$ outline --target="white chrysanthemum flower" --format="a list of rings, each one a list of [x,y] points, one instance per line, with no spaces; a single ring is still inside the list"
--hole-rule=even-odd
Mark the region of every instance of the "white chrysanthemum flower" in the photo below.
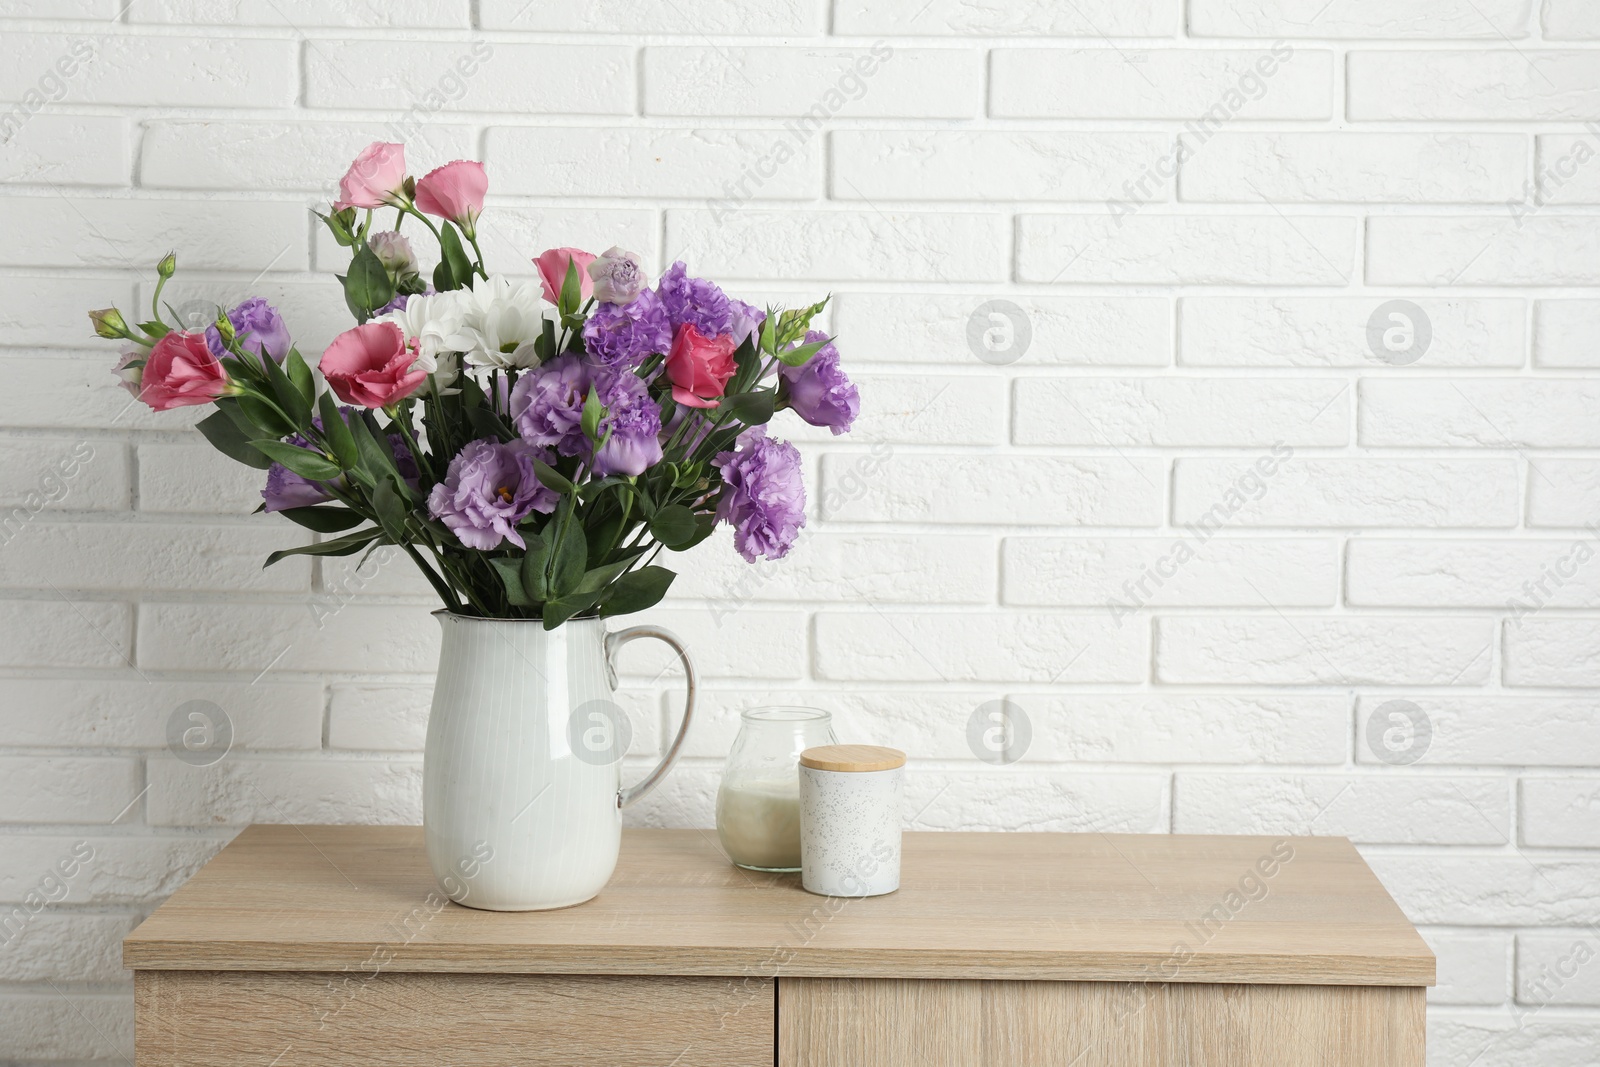
[[[442,390],[453,384],[458,374],[457,354],[470,351],[476,344],[475,334],[465,325],[464,290],[435,294],[416,294],[411,296],[404,307],[377,317],[374,321],[394,323],[400,327],[408,340],[416,343],[418,356],[411,367],[429,373]]]
[[[474,279],[471,290],[461,290],[465,329],[473,338],[472,347],[463,350],[466,363],[476,367],[528,369],[540,364],[533,344],[541,334],[547,318],[554,319],[558,312],[543,300],[539,286],[533,281],[514,282],[502,275]]]

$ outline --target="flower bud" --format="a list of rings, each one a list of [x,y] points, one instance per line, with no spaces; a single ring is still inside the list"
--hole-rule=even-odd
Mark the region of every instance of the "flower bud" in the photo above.
[[[175,252],[170,252],[157,264],[157,271],[159,276],[163,279],[168,279],[172,277],[176,269],[176,261]]]
[[[116,307],[93,311],[88,313],[94,328],[96,335],[102,338],[113,339],[125,337],[128,332],[128,327]]]
[[[402,234],[396,231],[386,231],[373,234],[368,238],[368,245],[386,270],[397,279],[415,275],[419,272],[418,263],[408,239]]]
[[[225,347],[230,346],[235,339],[236,333],[234,325],[226,312],[219,307],[214,325]]]

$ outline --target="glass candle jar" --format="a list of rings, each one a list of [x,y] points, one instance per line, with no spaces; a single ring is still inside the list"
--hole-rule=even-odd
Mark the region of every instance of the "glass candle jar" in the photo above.
[[[798,766],[799,755],[804,749],[835,743],[828,711],[803,707],[760,707],[742,712],[740,729],[726,762],[717,799],[717,827],[722,846],[735,865],[753,870],[773,872],[796,872],[801,866]]]

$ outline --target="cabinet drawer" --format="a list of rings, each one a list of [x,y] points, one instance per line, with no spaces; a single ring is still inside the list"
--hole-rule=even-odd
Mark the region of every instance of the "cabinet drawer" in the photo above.
[[[334,973],[136,971],[137,1067],[266,1067],[449,1064],[471,1067],[563,1067],[591,1063],[630,1067],[660,1067],[674,1063],[699,1067],[769,1067],[774,1059],[775,1001],[773,983],[731,978],[373,973],[369,970]]]

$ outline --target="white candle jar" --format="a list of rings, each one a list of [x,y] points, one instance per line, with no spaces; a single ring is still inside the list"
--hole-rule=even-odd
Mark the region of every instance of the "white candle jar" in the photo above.
[[[808,891],[826,896],[863,897],[892,893],[899,888],[901,860],[901,815],[905,754],[892,748],[862,745],[829,745],[805,750],[800,757],[800,812],[802,886]]]
[[[741,728],[728,757],[717,796],[716,813],[718,836],[729,859],[739,867],[766,872],[797,872],[800,868],[801,855],[797,763],[802,751],[834,741],[829,712],[805,707],[762,707],[745,711],[741,717]]]

